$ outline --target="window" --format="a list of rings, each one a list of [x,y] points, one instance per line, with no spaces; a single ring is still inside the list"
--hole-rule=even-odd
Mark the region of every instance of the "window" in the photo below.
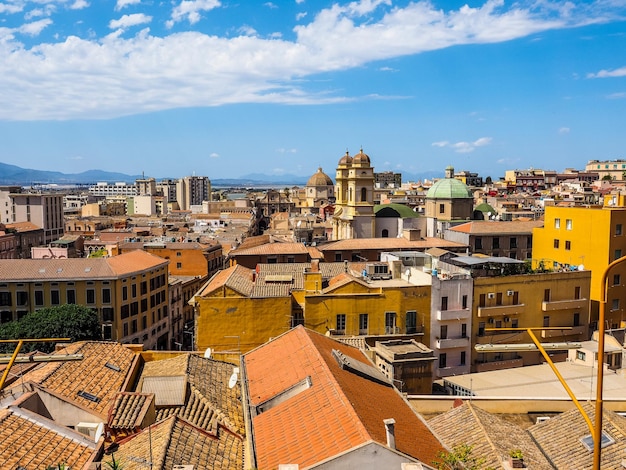
[[[485,322],[479,322],[478,329],[478,336],[484,336],[485,332]]]
[[[95,304],[95,290],[93,289],[87,289],[86,292],[86,303],[90,305]]]
[[[11,306],[12,304],[11,293],[9,292],[0,292],[0,306]]]
[[[481,250],[482,248],[482,240],[480,237],[476,237],[474,241],[475,249],[476,250]]]
[[[447,296],[443,296],[441,299],[441,311],[445,311],[448,310],[448,298]]]
[[[396,312],[386,312],[385,315],[385,328],[386,334],[393,334],[395,333],[396,321]]]
[[[129,331],[128,324],[127,322],[123,324],[123,336],[127,336],[129,335]]]
[[[102,291],[102,303],[108,304],[111,303],[111,292],[110,288],[103,288]]]
[[[565,242],[565,250],[570,250],[571,248],[571,241],[567,240]]]
[[[176,262],[176,268],[178,269],[182,269],[182,263],[178,262],[177,264]],[[278,261],[275,259],[274,258],[273,263],[275,263]],[[268,259],[268,263],[273,262]]]
[[[494,237],[493,239],[492,248],[495,249],[499,249],[500,247],[500,239],[498,237]]]
[[[580,286],[575,286],[574,298],[576,299],[580,299],[581,297],[581,290]]]
[[[548,316],[544,316],[543,319],[543,327],[549,327],[550,319],[550,317]]]
[[[554,223],[554,228],[556,229],[560,229],[560,218],[555,218]]]
[[[142,281],[140,285],[140,289],[141,295],[143,295],[147,294],[147,283],[146,281]]]
[[[480,294],[479,299],[479,307],[485,307],[486,305],[486,294],[482,293],[484,294]]]
[[[465,351],[461,351],[460,360],[460,365],[462,366],[466,365],[466,353]]]
[[[550,301],[551,293],[550,289],[544,289],[544,302],[548,302]]]
[[[559,241],[558,239],[554,239],[553,243],[553,247],[556,249],[560,248],[559,247]]]
[[[368,334],[368,314],[366,313],[363,313],[359,314],[359,334]],[[408,330],[408,325],[407,328]]]
[[[515,237],[511,237],[510,240],[510,249],[516,249],[517,247],[517,238]]]
[[[102,331],[103,335],[103,338],[105,341],[112,340],[112,325],[103,325]]]
[[[182,252],[176,252],[176,256],[179,257],[183,256],[182,255]]]
[[[345,334],[346,322],[346,315],[344,314],[337,314],[336,317],[336,328],[335,328],[338,334]]]
[[[367,202],[367,189],[365,188],[361,188],[361,202]]]
[[[502,292],[498,292],[496,295],[496,305],[500,306],[502,303],[503,296]]]
[[[464,322],[461,326],[461,336],[462,338],[466,338],[467,336],[467,324],[465,323]]]
[[[615,274],[613,277],[613,285],[615,286],[620,285],[621,281],[621,278],[619,274]]]
[[[131,289],[131,295],[133,298],[137,297],[137,286],[136,284],[132,284]]]
[[[616,224],[615,229],[615,235],[617,236],[621,236],[622,234],[622,224]]]
[[[619,304],[620,306],[619,299],[613,299],[612,302],[612,310],[619,310]]]
[[[440,214],[444,214],[445,212],[445,205],[443,204],[439,204],[439,212]]]
[[[71,289],[66,291],[67,300],[67,304],[76,304],[76,294],[75,290]]]
[[[417,315],[416,311],[407,311],[406,314],[406,320],[405,324],[406,328],[406,332],[407,334],[411,334],[416,333],[417,329]]]
[[[136,320],[132,320],[131,325],[131,334],[137,333],[138,329],[137,328],[137,320],[135,319]]]
[[[462,298],[462,309],[467,309],[468,307],[468,295],[463,295]]]
[[[38,290],[36,291],[35,292],[35,306],[43,306],[44,304],[44,295],[43,291]]]
[[[127,301],[128,299],[128,286],[124,285],[122,288],[122,299],[123,301]]]
[[[102,309],[102,318],[103,322],[113,322],[114,318],[114,312],[113,308],[109,307],[105,307],[103,308]]]
[[[447,360],[446,353],[440,353],[439,358],[439,368],[442,369],[447,367]]]
[[[573,326],[575,327],[580,326],[580,313],[577,312],[573,314]]]
[[[442,339],[447,339],[447,325],[440,325],[440,334],[439,338]]]
[[[576,354],[576,358],[579,360],[584,361],[586,360],[586,353],[582,351],[578,350]]]
[[[147,317],[144,315],[142,318],[142,328],[144,331],[147,327]]]
[[[340,253],[335,253],[335,262],[341,262],[342,260],[342,254]]]
[[[566,230],[572,230],[572,219],[566,219]]]
[[[614,256],[615,260],[616,260],[622,257],[622,250],[620,249],[616,249],[615,252],[615,258]]]
[[[51,293],[51,304],[54,305],[60,305],[60,292],[57,290],[51,290],[50,295]]]
[[[515,318],[511,320],[511,327],[514,328],[518,328],[519,319]]]
[[[528,236],[527,239],[527,248],[532,248],[532,236]]]
[[[17,301],[16,305],[20,306],[24,306],[28,304],[28,292],[19,291],[17,292],[16,293],[16,301]]]

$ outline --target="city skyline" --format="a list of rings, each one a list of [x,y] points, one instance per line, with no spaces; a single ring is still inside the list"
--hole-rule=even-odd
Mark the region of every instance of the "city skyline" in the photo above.
[[[155,4],[137,0],[98,3],[82,0],[38,2],[9,0],[0,4],[0,137],[3,143],[0,161],[25,168],[76,173],[94,169],[152,176],[205,175],[212,179],[236,178],[250,173],[312,175],[319,165],[330,175],[346,150],[355,155],[361,147],[371,158],[376,171],[394,171],[412,174],[442,170],[447,165],[497,178],[507,169],[535,167],[549,169],[582,168],[589,159],[621,159],[625,141],[620,125],[626,102],[626,60],[620,54],[626,38],[626,5],[621,1],[581,2],[427,2],[368,0],[353,2],[313,2],[309,0],[239,3],[205,0]]]

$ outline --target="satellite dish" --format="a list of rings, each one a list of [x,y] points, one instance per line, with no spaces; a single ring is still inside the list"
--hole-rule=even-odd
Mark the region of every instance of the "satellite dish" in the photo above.
[[[234,386],[236,385],[238,379],[238,375],[235,373],[233,373],[230,377],[228,386],[230,390],[231,389],[235,387]]]
[[[212,353],[212,349],[209,347],[205,350],[204,354],[204,358],[211,358]]]
[[[583,264],[580,264],[577,269],[579,270],[577,271],[584,271],[584,269],[585,269]]]
[[[408,276],[409,276],[411,272],[410,269],[407,268],[405,271],[405,275]]]

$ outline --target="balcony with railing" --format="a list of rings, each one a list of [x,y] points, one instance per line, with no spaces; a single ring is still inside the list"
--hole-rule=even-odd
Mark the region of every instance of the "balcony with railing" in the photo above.
[[[458,348],[469,347],[470,343],[469,337],[465,336],[467,337],[449,338],[442,339],[436,338],[435,345],[436,349],[445,349]]]
[[[471,313],[470,309],[460,309],[456,310],[438,310],[436,315],[438,321],[446,321],[453,320],[468,319],[471,317]]]
[[[507,316],[524,314],[526,306],[525,304],[515,304],[511,305],[502,305],[486,307],[478,307],[478,317],[483,318],[493,317],[498,316]]]
[[[541,330],[541,338],[557,338],[568,337],[568,339],[572,339],[571,337],[575,337],[573,339],[586,340],[588,332],[588,327],[584,325],[580,325],[582,326],[565,327],[561,330],[557,329]],[[559,328],[557,327],[551,327],[554,328]]]
[[[542,301],[542,311],[545,312],[562,310],[579,309],[587,309],[589,301],[588,299],[569,299],[571,300],[549,301]]]

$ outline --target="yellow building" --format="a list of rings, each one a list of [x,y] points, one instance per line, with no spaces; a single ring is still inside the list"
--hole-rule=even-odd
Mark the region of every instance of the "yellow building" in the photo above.
[[[197,346],[201,351],[209,347],[217,351],[231,350],[248,351],[300,324],[321,333],[336,336],[348,336],[422,333],[430,323],[430,286],[416,286],[396,277],[380,262],[380,276],[366,277],[353,272],[343,263],[314,263],[262,264],[253,270],[237,265],[220,272],[209,281],[193,299],[196,308]]]
[[[533,234],[533,267],[549,267],[557,266],[563,268],[581,266],[591,271],[591,297],[593,319],[597,321],[598,303],[601,299],[601,286],[603,274],[608,265],[626,254],[626,198],[622,194],[606,196],[604,206],[578,207],[564,207],[552,206],[546,207],[543,228],[535,228]],[[625,324],[626,318],[624,307],[626,300],[626,263],[613,268],[609,274],[608,281],[606,317],[608,327],[616,328]]]
[[[526,332],[490,331],[488,329],[511,328],[522,328],[563,327],[564,329],[548,329],[534,331],[540,342],[557,343],[568,341],[587,341],[590,336],[589,325],[590,321],[589,296],[591,275],[591,271],[565,271],[511,275],[475,277],[472,312],[472,332],[473,344],[492,344],[533,343]],[[529,352],[479,352],[472,348],[472,372],[476,372],[537,364],[544,362],[539,351]],[[560,352],[556,360],[565,360],[566,352]]]

